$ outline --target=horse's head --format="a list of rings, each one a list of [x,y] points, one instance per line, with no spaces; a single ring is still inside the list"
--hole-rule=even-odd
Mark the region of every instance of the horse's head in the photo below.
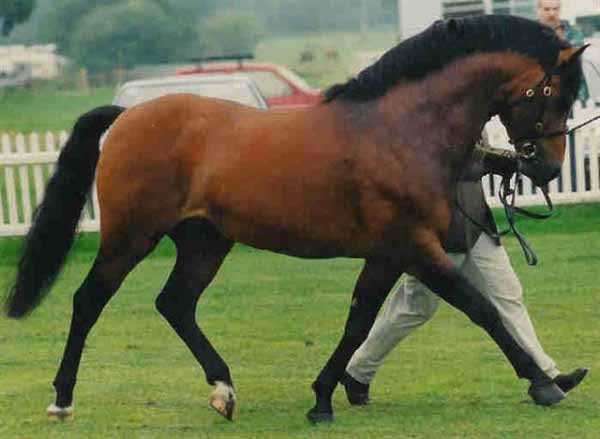
[[[504,91],[504,101],[499,112],[500,117],[517,152],[521,166],[521,172],[529,177],[537,186],[542,186],[559,175],[565,151],[567,127],[566,123],[570,110],[579,90],[581,79],[581,68],[580,57],[587,46],[576,48],[567,48],[560,51],[556,64],[550,69],[544,69],[537,64],[515,76]]]

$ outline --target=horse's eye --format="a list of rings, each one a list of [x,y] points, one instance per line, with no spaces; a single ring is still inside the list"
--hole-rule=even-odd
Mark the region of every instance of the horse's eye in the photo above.
[[[551,96],[552,94],[552,88],[550,86],[546,86],[545,88],[544,86],[543,92],[544,96]]]
[[[530,98],[534,96],[535,94],[535,93],[534,89],[528,89],[525,94],[526,96]]]

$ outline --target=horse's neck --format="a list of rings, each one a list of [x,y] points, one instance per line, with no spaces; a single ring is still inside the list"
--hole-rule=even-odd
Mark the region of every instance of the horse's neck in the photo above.
[[[444,149],[444,154],[456,156],[458,161],[462,159],[479,138],[484,124],[494,112],[494,99],[499,89],[514,75],[515,65],[508,66],[497,61],[490,55],[477,55],[455,63],[417,83],[401,85],[387,96],[389,108],[394,107],[394,102],[401,103],[404,111],[396,112],[398,123],[406,125],[406,119],[412,119],[414,128],[419,130],[419,135],[426,137],[425,141]],[[414,98],[406,105],[408,95]]]

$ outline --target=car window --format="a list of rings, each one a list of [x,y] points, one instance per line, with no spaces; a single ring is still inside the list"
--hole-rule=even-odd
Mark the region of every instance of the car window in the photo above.
[[[244,71],[256,84],[265,98],[269,98],[281,96],[290,96],[293,92],[292,88],[285,82],[272,73],[267,71]]]
[[[224,99],[263,109],[264,105],[256,95],[252,89],[246,83],[238,81],[232,81],[230,82],[207,82],[163,83],[145,84],[125,86],[117,95],[114,103],[125,107],[129,107],[151,99],[174,93],[192,93],[204,96]]]

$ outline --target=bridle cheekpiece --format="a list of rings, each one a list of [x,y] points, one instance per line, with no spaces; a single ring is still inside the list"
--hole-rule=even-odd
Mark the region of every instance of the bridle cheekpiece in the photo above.
[[[568,135],[585,126],[599,119],[600,115],[594,116],[572,128],[568,129],[565,122],[565,128],[558,130],[552,130],[546,131],[543,120],[548,106],[548,98],[552,96],[554,91],[551,85],[552,75],[561,75],[558,68],[546,72],[543,78],[532,88],[527,89],[523,95],[515,101],[506,105],[504,110],[510,110],[518,106],[530,105],[541,98],[538,111],[535,116],[533,131],[537,134],[516,139],[510,138],[508,142],[514,146],[515,152],[503,149],[485,147],[479,144],[474,150],[472,159],[476,161],[488,162],[498,166],[497,170],[491,169],[491,173],[496,173],[503,176],[498,194],[507,218],[509,229],[499,233],[495,233],[476,221],[456,202],[459,209],[467,218],[496,240],[511,230],[521,245],[528,265],[537,265],[537,257],[534,251],[523,235],[518,230],[515,223],[515,214],[519,214],[536,219],[546,219],[551,217],[554,211],[554,207],[550,198],[547,184],[540,187],[548,208],[547,212],[537,213],[520,208],[515,205],[516,188],[510,186],[514,175],[515,186],[521,178],[521,161],[530,162],[540,161],[537,142],[541,140],[563,135]]]

